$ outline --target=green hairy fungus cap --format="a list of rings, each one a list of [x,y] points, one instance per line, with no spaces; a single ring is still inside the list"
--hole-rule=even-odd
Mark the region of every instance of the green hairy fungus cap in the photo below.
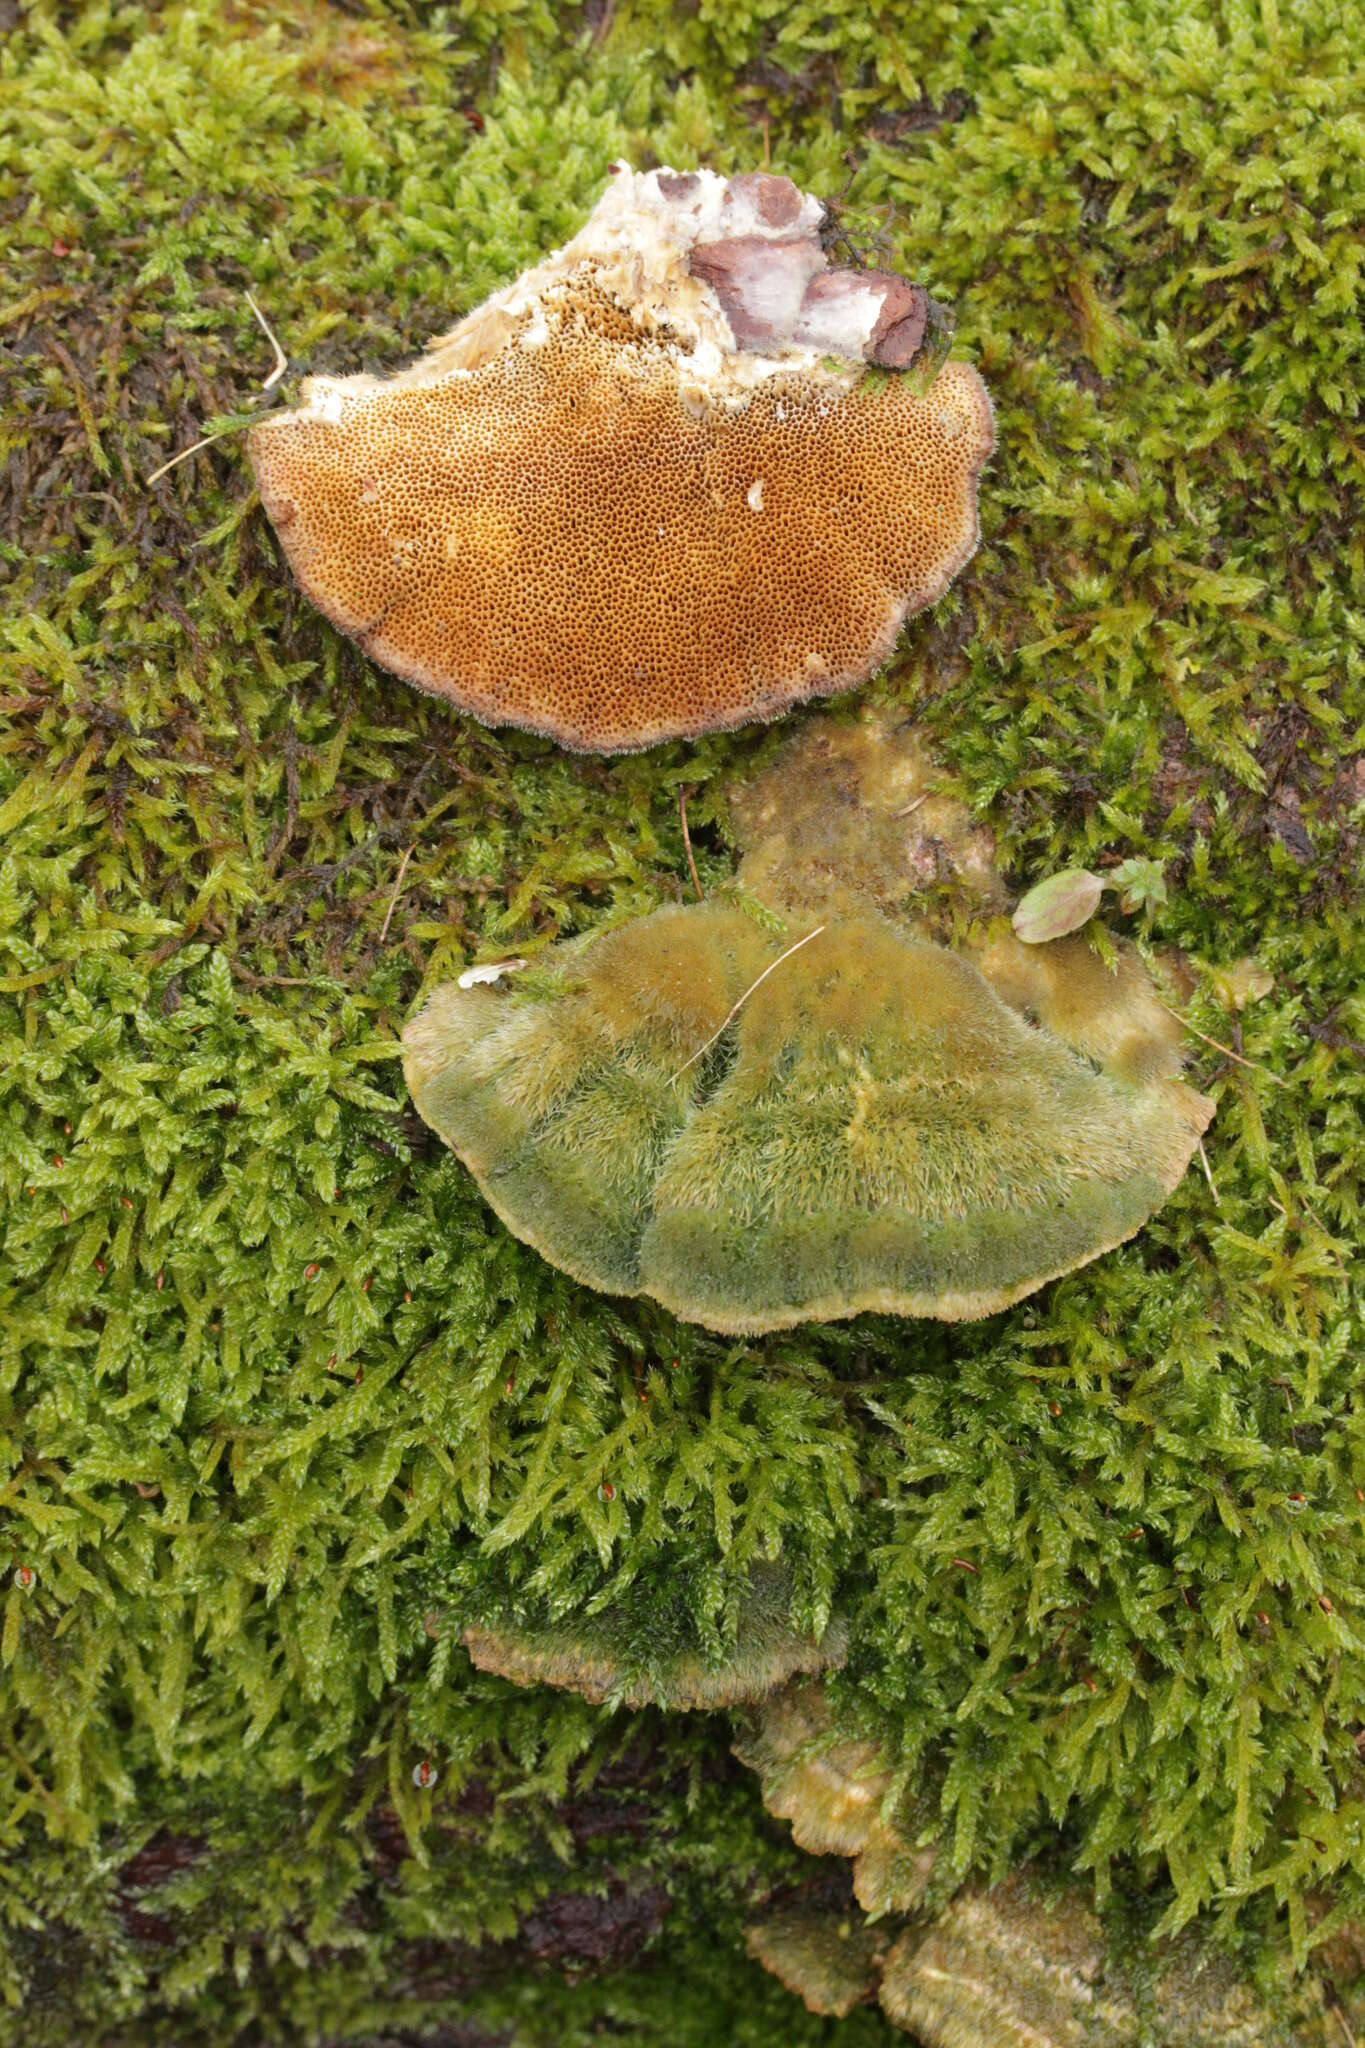
[[[967,920],[1003,912],[1009,899],[996,867],[992,837],[942,785],[942,772],[920,730],[869,709],[850,722],[828,716],[811,718],[788,739],[771,763],[724,792],[728,834],[743,854],[738,877],[745,891],[783,916],[806,912],[823,917],[876,910],[905,924],[921,937],[947,941]]]
[[[1134,1234],[1179,1180],[1207,1118],[1207,1105],[1176,1081],[1143,1086],[1103,1070],[1007,1005],[970,960],[907,938],[875,915],[827,926],[794,955],[739,909],[720,903],[662,910],[554,957],[535,986],[441,988],[405,1034],[407,1080],[420,1112],[466,1163],[504,1223],[570,1275],[608,1293],[649,1295],[680,1316],[726,1333],[751,1334],[872,1309],[953,1320],[986,1316]]]
[[[1212,1109],[1181,1081],[1172,1025],[1134,953],[1113,974],[1078,938],[1025,948],[1000,917],[972,927],[977,943],[955,952],[922,936],[959,904],[990,911],[996,890],[971,834],[950,817],[941,821],[941,888],[927,885],[915,853],[918,812],[896,824],[905,782],[854,764],[850,795],[807,739],[788,752],[789,806],[769,830],[761,788],[740,807],[757,835],[738,874],[741,886],[790,920],[776,935],[733,898],[662,909],[603,934],[550,948],[534,972],[491,985],[441,987],[404,1032],[406,1080],[421,1115],[461,1157],[508,1228],[573,1277],[607,1293],[650,1296],[681,1317],[727,1334],[755,1334],[874,1310],[959,1321],[993,1313],[1132,1236],[1179,1182]],[[864,729],[858,739],[885,766],[914,753]]]

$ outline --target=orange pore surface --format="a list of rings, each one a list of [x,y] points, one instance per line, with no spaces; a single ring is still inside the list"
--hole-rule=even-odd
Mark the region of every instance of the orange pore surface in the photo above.
[[[977,546],[976,477],[993,444],[990,403],[979,377],[965,364],[948,363],[925,394],[895,372],[847,388],[800,368],[776,370],[735,411],[686,395],[664,350],[621,334],[615,322],[576,319],[530,347],[515,338],[474,371],[346,387],[335,420],[310,407],[261,423],[248,441],[265,508],[308,597],[378,663],[492,725],[521,725],[581,750],[613,752],[774,716],[795,701],[854,686],[887,658],[904,618],[937,598]]]

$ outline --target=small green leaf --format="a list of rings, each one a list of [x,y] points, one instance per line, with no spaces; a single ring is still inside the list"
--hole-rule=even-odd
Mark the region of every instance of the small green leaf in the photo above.
[[[1059,872],[1038,884],[1025,895],[1014,912],[1012,922],[1016,935],[1026,944],[1041,944],[1063,936],[1080,928],[1093,916],[1106,884],[1101,878],[1083,868]]]
[[[1141,909],[1149,914],[1167,902],[1167,892],[1164,874],[1164,861],[1132,856],[1119,865],[1108,880],[1119,893],[1120,908],[1127,914]]]

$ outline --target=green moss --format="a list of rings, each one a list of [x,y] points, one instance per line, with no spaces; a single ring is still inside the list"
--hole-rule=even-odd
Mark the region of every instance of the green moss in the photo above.
[[[784,1554],[802,1631],[840,1602],[851,1650],[832,1697],[939,1797],[945,1869],[999,1875],[1043,1843],[1169,1928],[1195,1914],[1264,1965],[1365,1906],[1362,1342],[1356,1289],[1363,1065],[1360,294],[1365,64],[1345,0],[887,6],[617,0],[616,8],[43,4],[0,47],[3,639],[0,643],[0,1544],[38,1583],[6,1582],[0,1631],[0,1901],[9,2040],[395,2042],[459,2023],[521,2042],[836,2039],[743,1956],[742,1923],[801,1869],[711,1721],[624,1716],[473,1675],[454,1635],[506,1583],[563,1616],[685,1582],[718,1660],[751,1563]],[[501,1230],[454,1159],[422,1144],[399,1081],[396,1034],[420,994],[464,964],[615,922],[686,895],[679,788],[706,887],[730,871],[714,826],[718,779],[772,757],[760,732],[603,764],[476,728],[367,667],[292,592],[230,436],[145,488],[143,478],[212,425],[252,413],[273,357],[242,295],[251,286],[300,371],[390,366],[581,219],[612,155],[749,167],[782,168],[846,200],[848,226],[948,301],[997,401],[1000,450],[983,483],[983,552],[865,697],[916,710],[1022,882],[1059,867],[1163,863],[1147,937],[1183,957],[1196,1081],[1219,1101],[1207,1158],[1139,1240],[990,1323],[947,1331],[872,1319],[733,1346],[572,1286]],[[563,1816],[632,1733],[651,1751],[632,1824],[594,1851]],[[590,1970],[545,1901],[615,1897],[668,1899],[610,1913]],[[1254,953],[1275,989],[1235,1013],[1211,972]],[[134,1900],[137,1857],[210,1844]],[[889,2040],[885,2021],[854,2013],[838,2040]]]

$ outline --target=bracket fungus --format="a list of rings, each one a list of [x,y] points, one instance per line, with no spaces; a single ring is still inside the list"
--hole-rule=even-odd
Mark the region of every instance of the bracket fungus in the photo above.
[[[1113,1955],[1086,1895],[1075,1887],[1046,1901],[1026,1870],[990,1889],[959,1892],[929,1929],[907,1927],[885,1959],[879,1997],[886,2014],[931,2048],[1147,2048],[1157,2043],[1188,2048],[1324,2048],[1337,2039],[1321,1980],[1312,1974],[1264,1993],[1225,1956],[1207,1954],[1188,1936],[1153,1945],[1134,1944],[1121,1960]]]
[[[817,2015],[840,2019],[877,1996],[882,1962],[890,1941],[887,1932],[855,1915],[797,1909],[769,1914],[745,1927],[747,1952]]]
[[[404,1031],[406,1080],[418,1110],[465,1162],[507,1227],[572,1276],[610,1294],[647,1294],[680,1316],[727,1334],[753,1334],[875,1310],[956,1321],[989,1315],[1134,1235],[1182,1177],[1213,1107],[1180,1079],[1179,1031],[1130,948],[1113,974],[1079,936],[1027,947],[1011,934],[983,836],[960,806],[924,787],[933,771],[919,738],[868,719],[847,731],[830,720],[798,739],[733,805],[737,835],[746,848],[733,897],[662,909],[587,940],[562,943],[508,987],[440,988]]]
[[[1006,2048],[1136,2048],[1128,2001],[1105,1980],[1105,1948],[1101,1926],[1086,1904],[1072,1897],[1049,1911],[1029,1898],[1020,1882],[1007,1880],[996,1892],[961,1892],[929,1930],[908,1929],[888,1956],[881,1986],[882,2006],[895,2021],[937,2048],[976,2048],[985,2040]]]
[[[961,1890],[933,1919],[919,1913],[908,1922],[867,1920],[861,1914],[779,1908],[745,1928],[748,1953],[815,2013],[839,2018],[872,2001],[925,2048],[1190,2048],[1336,2048],[1348,2037],[1332,2023],[1339,2013],[1316,1970],[1294,1982],[1286,1971],[1264,1988],[1190,1934],[1157,1943],[1127,1940],[1117,1955],[1083,1891],[1075,1887],[1045,1896],[1033,1873],[1022,1870],[990,1889]]]
[[[850,1856],[858,1913],[790,1904],[760,1917],[745,1931],[750,1954],[815,2011],[838,2017],[871,1999],[927,2048],[1166,2048],[1327,2048],[1331,2007],[1324,1976],[1314,1969],[1297,1978],[1285,1967],[1258,1984],[1191,1929],[1157,1942],[1125,1929],[1116,1947],[1081,1888],[1047,1886],[1028,1868],[989,1888],[974,1884],[958,1890],[941,1906],[929,1904],[930,1878],[940,1881],[935,1843],[915,1844],[942,1829],[941,1808],[927,1790],[901,1791],[874,1743],[840,1730],[821,1684],[800,1681],[775,1694],[746,1717],[734,1746],[736,1757],[759,1773],[766,1808],[791,1822],[793,1843],[816,1854]]]
[[[937,600],[977,547],[976,480],[994,444],[991,403],[975,370],[943,359],[948,320],[922,289],[888,272],[830,265],[821,203],[781,176],[633,171],[618,163],[598,206],[573,240],[479,307],[397,376],[308,377],[298,407],[260,422],[247,441],[262,499],[298,581],[317,607],[381,665],[490,724],[527,727],[578,750],[614,752],[775,716],[792,703],[856,686],[888,657],[905,618]]]
[[[737,1733],[733,1753],[760,1776],[764,1805],[776,1817],[790,1821],[795,1845],[817,1855],[840,1855],[853,1859],[853,1888],[859,1906],[868,1913],[909,1913],[920,1901],[936,1860],[936,1847],[917,1847],[914,1837],[924,1816],[893,1797],[893,1775],[880,1765],[876,1744],[843,1736],[834,1729],[825,1689],[817,1682],[795,1682],[762,1703]]]
[[[656,1704],[672,1711],[716,1711],[759,1702],[800,1675],[813,1675],[841,1666],[846,1652],[844,1624],[836,1616],[818,1639],[796,1633],[790,1626],[791,1583],[785,1571],[756,1570],[738,1607],[733,1648],[717,1662],[707,1658],[687,1604],[640,1593],[605,1614],[557,1622],[526,1623],[500,1617],[490,1623],[465,1626],[462,1641],[476,1667],[524,1687],[543,1685],[575,1692],[595,1705],[610,1701],[634,1709]]]

